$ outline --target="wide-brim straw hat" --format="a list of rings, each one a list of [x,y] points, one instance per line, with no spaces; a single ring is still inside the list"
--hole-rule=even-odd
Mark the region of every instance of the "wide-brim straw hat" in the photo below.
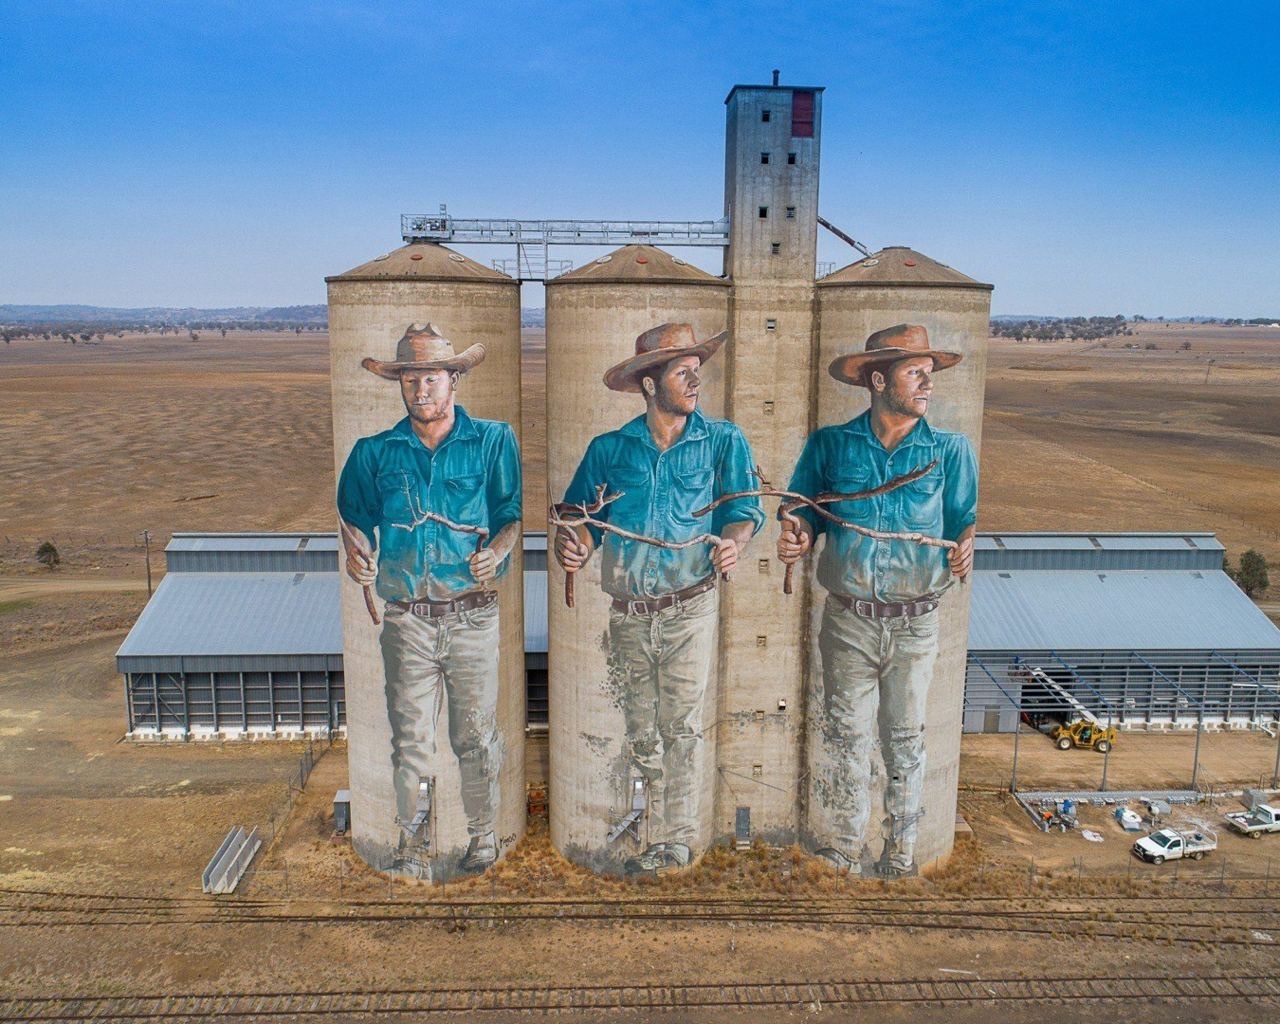
[[[475,343],[460,353],[455,352],[452,342],[445,338],[432,323],[410,324],[397,344],[395,359],[387,363],[367,356],[360,364],[369,371],[387,379],[398,380],[401,370],[414,369],[441,369],[465,373],[480,363],[486,355],[484,345]]]
[[[704,364],[728,339],[729,331],[723,331],[703,341],[697,341],[691,324],[666,323],[646,331],[636,338],[634,355],[606,371],[603,379],[607,387],[614,391],[638,393],[642,391],[641,380],[650,370],[672,360],[688,356],[697,356]]]
[[[935,372],[954,366],[963,358],[961,353],[931,349],[927,330],[924,326],[903,323],[875,332],[867,338],[864,352],[837,357],[829,366],[829,374],[840,382],[870,388],[869,374],[872,369],[883,368],[901,359],[927,356],[932,358]]]

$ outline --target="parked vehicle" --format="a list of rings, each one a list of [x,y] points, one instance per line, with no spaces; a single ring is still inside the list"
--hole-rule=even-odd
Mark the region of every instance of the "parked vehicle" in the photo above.
[[[1117,734],[1116,727],[1105,727],[1096,722],[1092,722],[1085,719],[1079,719],[1069,724],[1055,726],[1050,733],[1059,749],[1068,750],[1074,747],[1092,749],[1105,754],[1114,744]]]
[[[1248,811],[1230,812],[1224,815],[1229,826],[1236,831],[1254,838],[1260,838],[1264,833],[1280,831],[1280,808],[1266,804],[1261,804]]]
[[[1216,849],[1218,844],[1217,834],[1207,829],[1185,833],[1166,827],[1136,841],[1133,846],[1133,853],[1145,861],[1157,865],[1169,860],[1187,858],[1199,861],[1207,853]]]

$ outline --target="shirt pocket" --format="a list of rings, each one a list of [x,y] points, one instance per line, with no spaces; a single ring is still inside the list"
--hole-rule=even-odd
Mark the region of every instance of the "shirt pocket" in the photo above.
[[[607,494],[619,494],[618,499],[606,507],[608,511],[608,519],[617,525],[641,531],[647,518],[652,494],[652,478],[647,470],[640,467],[622,465],[609,468]]]
[[[865,465],[841,466],[831,480],[830,491],[836,493],[856,493],[869,490],[876,486],[873,476],[872,467]],[[876,498],[865,498],[860,500],[847,500],[835,502],[824,506],[833,514],[843,519],[863,525],[873,525],[876,519]]]
[[[931,472],[902,488],[902,513],[905,524],[914,529],[940,535],[943,527],[942,486],[942,475],[936,466]]]
[[[377,475],[376,484],[381,510],[381,518],[384,523],[411,528],[415,518],[411,501],[413,479],[409,473],[399,470],[384,470]]]
[[[473,473],[469,474],[452,474],[445,481],[446,506],[445,515],[458,522],[472,525],[487,526],[486,506],[484,489],[485,479],[483,474]]]
[[[688,470],[682,473],[674,480],[672,489],[673,497],[671,512],[672,519],[682,523],[700,523],[710,527],[710,515],[696,517],[692,514],[710,504],[713,499],[714,470],[709,467]]]

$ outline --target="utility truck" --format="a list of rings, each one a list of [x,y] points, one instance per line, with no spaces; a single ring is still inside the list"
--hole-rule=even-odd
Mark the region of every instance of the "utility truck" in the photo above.
[[[1166,827],[1136,841],[1133,846],[1133,853],[1144,861],[1158,865],[1167,860],[1184,859],[1200,860],[1207,853],[1216,849],[1218,845],[1217,834],[1207,829],[1188,832],[1183,832]]]
[[[1229,826],[1239,833],[1258,839],[1266,832],[1280,832],[1280,808],[1267,804],[1260,804],[1247,811],[1229,812],[1224,816]]]

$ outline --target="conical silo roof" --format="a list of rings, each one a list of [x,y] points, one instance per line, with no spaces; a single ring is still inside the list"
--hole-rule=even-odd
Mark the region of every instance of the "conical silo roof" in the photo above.
[[[729,280],[712,275],[653,245],[630,244],[546,282],[548,286],[563,283],[691,283],[729,286]]]
[[[993,286],[980,282],[906,246],[890,246],[824,277],[817,282],[818,286],[844,285],[882,287],[947,287],[992,290]]]
[[[433,243],[412,243],[377,257],[344,273],[326,278],[326,282],[390,280],[481,281],[518,283],[505,274],[477,262],[444,246]]]

